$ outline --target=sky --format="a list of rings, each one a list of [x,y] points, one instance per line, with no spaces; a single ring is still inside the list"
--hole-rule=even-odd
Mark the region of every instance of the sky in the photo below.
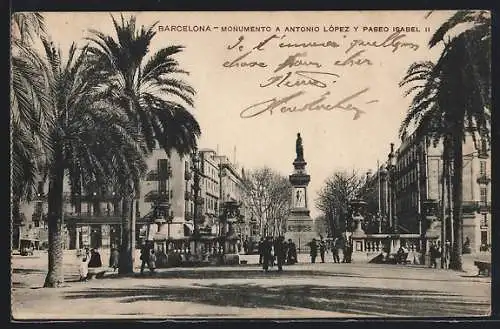
[[[157,22],[156,33],[150,47],[150,54],[166,46],[183,45],[185,51],[175,56],[182,68],[191,73],[183,79],[196,89],[195,105],[192,110],[202,129],[199,148],[212,148],[229,157],[247,170],[264,166],[270,167],[285,175],[292,174],[296,134],[301,132],[307,171],[311,176],[309,187],[309,203],[312,217],[320,214],[314,207],[314,201],[326,178],[339,170],[356,170],[362,173],[376,168],[377,160],[385,161],[392,141],[398,146],[398,129],[411,101],[398,85],[409,66],[416,61],[435,60],[441,51],[439,46],[429,50],[427,44],[432,34],[454,12],[446,11],[435,11],[426,19],[427,11],[345,11],[341,12],[152,12],[122,13],[126,17],[136,15],[138,25],[151,25]],[[48,32],[65,54],[73,41],[84,46],[92,28],[114,36],[111,14],[119,18],[120,13],[58,13],[44,13]],[[320,104],[340,105],[332,110],[309,110],[297,112],[282,111],[283,106],[301,108],[310,103],[314,106]],[[264,110],[274,99],[276,109],[248,118],[241,118],[242,111],[250,107],[244,114],[256,113],[257,108],[251,105],[263,103],[259,108]],[[262,27],[260,32],[222,31],[223,27]],[[351,65],[345,60],[357,54],[358,65]],[[395,35],[394,27],[409,28],[410,32],[400,32]],[[250,53],[232,66],[227,64],[250,51]],[[355,121],[353,107],[363,111]],[[278,79],[284,79],[289,74],[289,78],[278,87]],[[201,26],[211,31],[193,31]],[[259,48],[255,46],[275,35]],[[287,61],[291,57],[302,62]],[[292,67],[286,63],[303,64]],[[243,62],[254,64],[242,67]],[[242,35],[242,41],[235,45]]]

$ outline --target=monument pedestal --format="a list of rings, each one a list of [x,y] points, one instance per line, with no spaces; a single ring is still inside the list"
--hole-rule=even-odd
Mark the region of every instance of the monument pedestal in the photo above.
[[[312,241],[312,239],[317,237],[314,227],[314,221],[311,219],[308,207],[308,194],[307,187],[310,181],[310,175],[308,175],[305,168],[307,164],[304,159],[302,143],[302,139],[298,133],[297,135],[296,148],[297,156],[293,163],[294,169],[293,173],[289,176],[289,180],[292,186],[292,206],[290,214],[287,220],[287,229],[285,235],[286,240],[291,239],[296,245],[297,253],[309,253],[310,249],[308,243]]]
[[[291,214],[287,222],[287,231],[285,234],[285,240],[291,239],[296,245],[297,253],[309,253],[309,248],[308,244],[312,239],[317,237],[314,228],[314,221],[310,217],[308,213],[307,215],[301,214]]]

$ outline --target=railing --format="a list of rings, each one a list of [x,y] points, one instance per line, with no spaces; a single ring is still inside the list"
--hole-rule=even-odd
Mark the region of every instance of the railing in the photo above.
[[[405,246],[409,252],[418,252],[420,249],[420,243],[425,244],[422,238],[419,234],[367,234],[366,236],[360,237],[353,237],[353,252],[372,254],[376,254],[384,252],[394,253],[400,246]]]
[[[482,184],[487,185],[491,180],[491,178],[486,174],[482,174],[478,176],[477,180],[476,180],[478,184]]]

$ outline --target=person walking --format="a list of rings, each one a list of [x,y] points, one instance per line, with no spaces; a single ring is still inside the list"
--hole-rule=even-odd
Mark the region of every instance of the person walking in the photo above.
[[[275,250],[277,262],[278,270],[279,273],[283,270],[283,266],[285,262],[286,252],[286,243],[284,239],[285,238],[281,236],[277,238],[275,245]]]
[[[333,262],[336,263],[340,263],[339,252],[339,239],[337,238],[336,237],[332,243],[332,250]]]
[[[321,263],[325,263],[325,258],[326,246],[326,242],[321,237],[319,244],[319,249],[321,261]]]
[[[344,244],[344,250],[343,248],[344,253],[343,254],[343,258],[342,263],[351,263],[352,251],[352,243],[348,240],[346,240]]]
[[[261,265],[263,264],[264,252],[264,240],[261,238],[258,243],[259,262],[260,266]]]
[[[432,268],[437,268],[436,256],[437,254],[437,249],[435,241],[432,241],[430,245],[429,252],[430,260],[430,264],[428,265]]]
[[[109,262],[109,266],[112,268],[114,273],[116,270],[119,266],[119,252],[117,248],[112,248],[111,250]]]
[[[80,263],[79,269],[80,281],[88,281],[88,265],[89,259],[88,255],[84,254],[83,256],[82,254],[82,259]]]
[[[273,255],[272,254],[272,242],[271,237],[267,237],[261,244],[262,248],[262,263],[264,271],[268,271],[271,264]]]
[[[311,263],[315,263],[315,262],[317,255],[318,249],[318,245],[315,238],[313,238],[311,242],[309,242],[310,251]]]
[[[141,267],[140,274],[142,275],[146,266],[149,266],[149,254],[150,256],[149,247],[146,243],[141,250],[140,261],[141,259]]]
[[[150,250],[148,262],[148,266],[150,271],[151,276],[152,275],[155,273],[156,265],[156,257],[155,252],[153,248],[150,249]]]
[[[291,240],[293,239],[289,239],[288,241],[288,245],[287,254],[288,252],[287,259],[287,263],[291,265],[297,263],[297,252],[295,243]]]

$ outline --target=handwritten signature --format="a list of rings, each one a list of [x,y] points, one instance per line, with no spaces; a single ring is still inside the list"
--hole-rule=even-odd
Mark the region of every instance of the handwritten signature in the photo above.
[[[289,102],[298,98],[307,93],[303,90],[295,92],[287,96],[280,98],[275,97],[261,102],[256,103],[244,109],[240,113],[240,117],[244,119],[251,118],[261,115],[267,112],[271,115],[277,110],[282,113],[312,111],[328,111],[337,110],[350,111],[354,112],[353,120],[359,119],[362,114],[366,113],[365,111],[356,106],[351,103],[355,100],[359,100],[360,96],[368,92],[370,88],[365,88],[348,96],[333,104],[328,103],[324,103],[332,93],[328,91],[323,94],[316,100],[300,105],[289,105]],[[379,102],[376,99],[365,103],[368,104]]]
[[[286,74],[276,75],[271,77],[267,79],[267,83],[261,83],[259,86],[263,88],[268,87],[272,85],[279,87],[283,86],[286,87],[311,86],[322,88],[327,87],[327,82],[319,78],[319,76],[326,78],[329,77],[339,78],[340,76],[335,73],[320,71],[309,71],[300,70],[293,72],[287,72]],[[332,85],[338,81],[335,79],[331,81]]]

